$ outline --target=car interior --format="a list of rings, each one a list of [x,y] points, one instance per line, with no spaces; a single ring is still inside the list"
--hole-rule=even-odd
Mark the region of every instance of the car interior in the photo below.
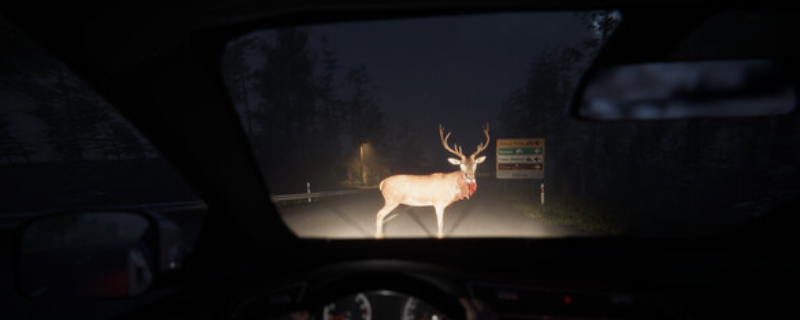
[[[102,203],[85,206],[46,207],[21,196],[0,216],[3,238],[1,318],[15,319],[619,319],[798,318],[800,270],[793,243],[800,204],[798,85],[800,67],[800,12],[788,5],[759,1],[744,3],[713,1],[604,1],[386,2],[378,4],[337,4],[320,1],[279,2],[245,0],[172,3],[121,1],[95,5],[39,1],[0,5],[2,23],[59,60],[145,138],[175,172],[157,174],[186,182],[194,194],[168,202],[156,197],[146,205]],[[669,206],[647,200],[665,195],[661,181],[642,176],[633,187],[643,198],[632,216],[663,215],[644,232],[607,234],[587,231],[561,236],[496,235],[489,232],[493,210],[471,212],[486,215],[473,233],[449,234],[437,240],[434,209],[412,209],[425,217],[422,235],[400,236],[400,225],[412,216],[405,211],[380,222],[388,236],[374,240],[375,215],[382,206],[379,181],[317,201],[318,183],[299,183],[282,189],[290,168],[266,172],[264,163],[292,165],[293,142],[278,135],[266,138],[270,149],[258,149],[263,140],[252,132],[271,132],[267,123],[250,127],[225,60],[239,43],[276,48],[279,44],[257,33],[297,27],[330,27],[330,43],[337,41],[337,25],[375,31],[383,23],[523,13],[582,12],[613,12],[621,18],[575,76],[575,91],[553,111],[559,118],[600,127],[649,126],[665,128],[678,119],[642,111],[658,102],[639,100],[643,80],[627,81],[635,74],[615,67],[670,62],[658,74],[724,69],[723,79],[733,79],[736,70],[767,70],[732,89],[707,89],[711,93],[691,101],[700,105],[723,94],[752,104],[733,110],[679,105],[678,117],[710,118],[687,130],[741,125],[716,119],[719,114],[762,121],[764,130],[749,135],[787,148],[761,156],[781,165],[774,178],[749,173],[745,164],[725,169],[726,176],[744,176],[784,191],[766,202],[746,202],[762,210],[746,219],[725,221],[727,212],[695,199],[697,193]],[[415,117],[446,125],[444,131],[426,123],[420,135],[440,152],[429,160],[447,170],[458,170],[445,158],[485,150],[486,162],[477,167],[475,196],[445,208],[445,231],[454,230],[465,203],[477,203],[502,185],[494,176],[501,149],[495,145],[510,128],[465,116],[470,125],[451,129],[433,108]],[[91,256],[125,263],[120,292],[105,288],[121,278],[100,277],[114,262],[90,266],[73,257],[88,253],[59,248],[58,256],[39,256],[47,243],[62,243],[46,234],[77,214],[87,221],[119,223],[119,243],[104,239],[105,234],[87,224],[72,228],[76,238],[103,242],[103,249]],[[579,195],[584,175],[583,159],[556,158],[560,142],[546,135],[549,164],[547,180],[515,180],[527,190],[532,204],[545,204],[545,182],[548,196],[568,189]],[[356,235],[324,231],[329,220],[305,219],[304,208],[347,208],[348,200],[365,198],[372,197]],[[122,193],[169,192],[180,187],[130,171],[125,178],[114,178]],[[705,192],[717,202],[734,201],[732,179],[713,187],[685,185],[689,193]],[[672,236],[665,231],[671,214],[699,218],[678,222],[687,233]],[[378,50],[353,35],[351,52]],[[723,157],[760,156],[751,150],[727,148]],[[630,144],[624,151],[651,157],[661,146],[643,151]],[[561,171],[574,175],[571,184],[555,184]],[[753,92],[775,95],[762,100],[736,94]],[[423,38],[422,32],[397,29],[403,37]],[[713,143],[697,142],[696,150],[717,150]],[[464,151],[450,146],[444,135],[449,132]],[[601,102],[622,99],[616,112]],[[323,172],[334,167],[311,155]],[[606,136],[610,146],[631,137]],[[11,154],[0,158],[0,166],[17,161]],[[415,54],[404,51],[393,58],[397,63]],[[434,56],[437,49],[421,48],[419,56]],[[0,113],[0,151],[4,152],[3,125]],[[22,184],[7,186],[2,191],[27,190]],[[81,291],[90,277],[99,286]],[[358,83],[358,67],[346,80]],[[625,163],[614,154],[602,161]],[[731,64],[711,65],[703,62],[732,60]],[[242,62],[270,64],[247,56]],[[40,184],[60,184],[43,176]],[[0,108],[11,107],[15,100],[8,98]],[[752,191],[741,185],[736,196]],[[361,170],[366,143],[361,141]],[[688,94],[681,87],[668,94]],[[289,91],[280,81],[270,85]],[[323,52],[310,61],[325,61]],[[733,135],[713,138],[739,140]],[[520,80],[528,65],[520,66]],[[18,88],[7,85],[0,93]]]

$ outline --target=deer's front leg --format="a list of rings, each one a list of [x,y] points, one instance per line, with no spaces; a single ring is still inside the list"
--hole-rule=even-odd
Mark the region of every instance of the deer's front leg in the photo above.
[[[443,232],[443,219],[444,211],[445,207],[441,206],[435,206],[436,213],[437,219],[437,224],[438,228],[437,237],[438,239],[442,239],[444,237]]]
[[[383,220],[392,210],[396,208],[399,204],[397,203],[386,201],[385,206],[377,213],[376,218],[376,231],[375,238],[380,239],[384,238],[383,231],[382,232],[383,226]]]

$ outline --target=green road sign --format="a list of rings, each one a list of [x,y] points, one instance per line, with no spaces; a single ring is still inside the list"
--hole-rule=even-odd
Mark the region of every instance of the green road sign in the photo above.
[[[542,155],[544,152],[544,148],[538,147],[534,148],[498,148],[497,155]]]
[[[515,139],[498,139],[496,143],[497,151],[496,178],[501,179],[540,179],[544,178],[545,156],[545,138],[517,138]]]

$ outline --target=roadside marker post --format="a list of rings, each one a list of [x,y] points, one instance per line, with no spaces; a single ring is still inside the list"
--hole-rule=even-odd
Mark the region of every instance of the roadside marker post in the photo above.
[[[541,204],[544,205],[545,203],[545,184],[543,183],[541,183]]]

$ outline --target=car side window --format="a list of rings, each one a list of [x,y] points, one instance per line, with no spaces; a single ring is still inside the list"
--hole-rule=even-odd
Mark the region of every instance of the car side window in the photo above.
[[[6,214],[110,206],[150,206],[168,204],[203,204],[195,192],[146,139],[107,102],[68,68],[0,17],[0,113],[0,193],[4,202],[0,209],[0,215]]]

